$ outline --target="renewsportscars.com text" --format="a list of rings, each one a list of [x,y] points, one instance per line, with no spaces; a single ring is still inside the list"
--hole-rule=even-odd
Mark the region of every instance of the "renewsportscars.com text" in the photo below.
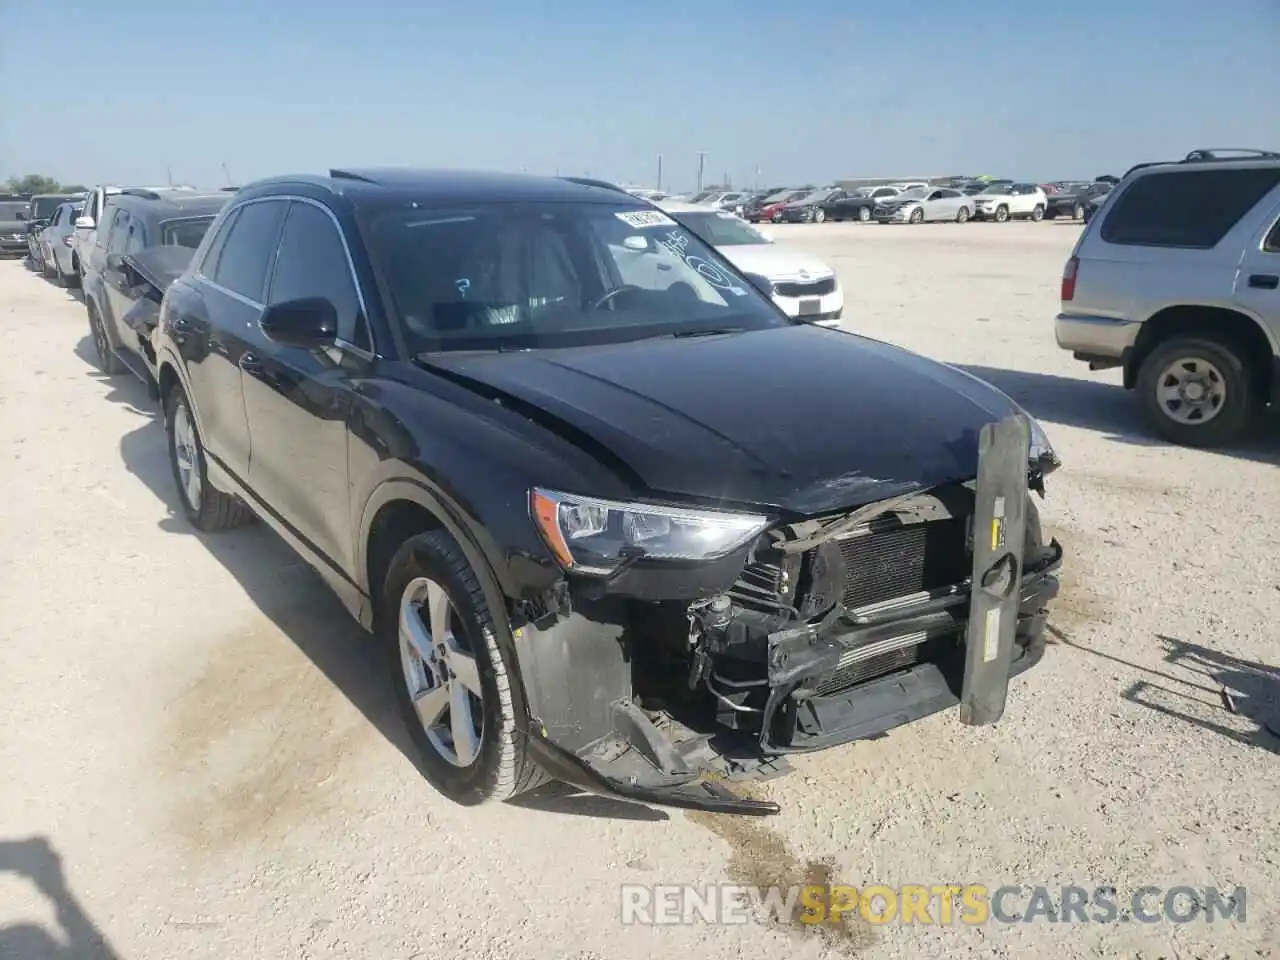
[[[1244,886],[1223,891],[1211,886],[1145,886],[1123,893],[1112,887],[1025,885],[988,886],[980,884],[958,885],[952,884],[854,887],[817,885],[760,887],[730,884],[674,885],[624,885],[621,890],[622,923],[631,925],[732,924],[774,921],[821,925],[857,920],[873,924],[935,925],[1005,923],[1137,923],[1245,922],[1247,897]]]

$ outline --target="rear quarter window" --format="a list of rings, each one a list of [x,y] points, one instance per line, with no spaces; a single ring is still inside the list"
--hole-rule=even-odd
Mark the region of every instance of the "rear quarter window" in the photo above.
[[[1154,173],[1137,179],[1112,202],[1111,211],[1102,225],[1101,236],[1104,241],[1115,244],[1212,249],[1257,202],[1280,182],[1280,167],[1259,169],[1177,171]]]

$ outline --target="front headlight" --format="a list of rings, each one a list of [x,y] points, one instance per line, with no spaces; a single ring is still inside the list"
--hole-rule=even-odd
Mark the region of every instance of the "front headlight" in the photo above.
[[[725,556],[754,538],[766,528],[770,520],[765,516],[639,504],[623,503],[535,488],[529,492],[532,516],[549,548],[564,567],[580,573],[608,575],[626,560],[642,558],[694,561],[712,560]]]

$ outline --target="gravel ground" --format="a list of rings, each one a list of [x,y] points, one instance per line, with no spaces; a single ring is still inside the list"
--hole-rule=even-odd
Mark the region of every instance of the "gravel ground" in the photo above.
[[[264,528],[199,537],[176,515],[160,426],[140,384],[96,373],[82,304],[14,262],[0,262],[0,311],[9,352],[0,370],[0,440],[13,454],[0,479],[0,525],[9,548],[0,562],[0,730],[0,956],[153,958],[446,957],[579,960],[657,956],[939,958],[976,957],[1274,958],[1280,938],[1280,745],[1255,720],[1280,688],[1275,624],[1280,623],[1280,434],[1229,455],[1169,448],[1148,441],[1114,373],[1090,374],[1053,344],[1058,276],[1079,227],[1047,223],[889,228],[855,223],[773,229],[777,239],[810,248],[837,266],[846,290],[846,325],[966,367],[1006,389],[1043,420],[1067,466],[1051,479],[1044,517],[1068,550],[1063,596],[1053,612],[1054,643],[1041,666],[1016,682],[1005,719],[994,728],[966,729],[948,712],[879,739],[802,759],[791,776],[763,787],[785,810],[769,822],[668,813],[553,789],[514,805],[465,810],[448,804],[416,777],[386,696],[381,663],[323,586]],[[801,883],[813,878],[850,885],[962,883],[1118,887],[1121,901],[1142,885],[1248,888],[1246,922],[989,923],[981,927],[848,924],[840,937],[763,924],[621,927],[620,883]]]

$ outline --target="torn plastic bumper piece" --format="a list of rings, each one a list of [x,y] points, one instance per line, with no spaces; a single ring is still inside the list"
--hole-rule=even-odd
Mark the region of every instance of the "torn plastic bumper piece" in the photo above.
[[[541,734],[529,732],[528,745],[531,756],[550,777],[591,793],[658,806],[751,816],[767,816],[777,814],[781,807],[774,802],[737,796],[721,783],[693,774],[666,776],[655,773],[642,779],[633,774],[609,773],[609,763],[593,763],[557,746]]]

